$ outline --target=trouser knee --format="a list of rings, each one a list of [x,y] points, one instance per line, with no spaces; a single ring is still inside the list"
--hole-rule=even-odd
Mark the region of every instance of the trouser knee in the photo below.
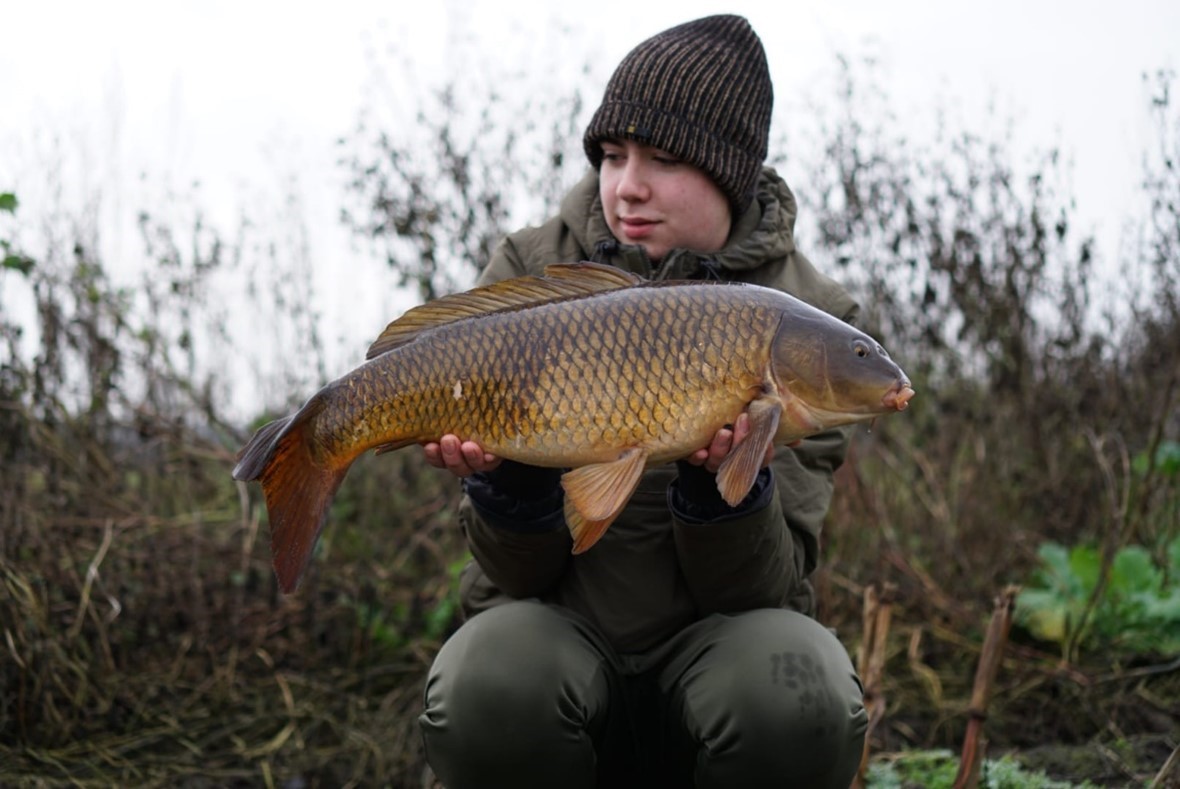
[[[698,753],[696,778],[698,786],[848,786],[859,762],[867,720],[859,682],[844,648],[830,632],[808,617],[790,611],[766,610],[721,618],[708,648],[684,673],[674,694],[680,697],[682,722]]]
[[[430,763],[448,789],[461,789],[465,786],[579,786],[579,774],[592,781],[595,774],[594,738],[605,721],[610,695],[609,669],[595,645],[577,623],[552,608],[536,602],[518,601],[483,612],[465,623],[441,649],[427,678],[424,710],[419,721]]]

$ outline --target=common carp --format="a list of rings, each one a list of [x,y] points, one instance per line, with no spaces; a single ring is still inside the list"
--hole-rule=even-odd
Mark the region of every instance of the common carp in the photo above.
[[[239,454],[234,479],[261,481],[269,515],[273,563],[283,592],[297,588],[338,487],[355,458],[371,448],[379,453],[436,440],[450,432],[496,455],[533,465],[569,469],[561,478],[574,554],[587,550],[599,539],[630,499],[646,467],[682,458],[709,444],[716,431],[748,412],[749,437],[725,458],[716,477],[720,494],[734,506],[750,491],[770,443],[785,444],[829,428],[904,409],[913,393],[909,379],[872,337],[783,292],[747,284],[687,281],[650,282],[621,269],[593,263],[551,264],[542,276],[524,276],[442,298],[414,308],[389,325],[369,349],[365,363],[318,391],[295,414],[262,427]]]

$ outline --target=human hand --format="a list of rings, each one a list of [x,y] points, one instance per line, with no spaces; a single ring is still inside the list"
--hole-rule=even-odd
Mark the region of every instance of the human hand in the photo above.
[[[708,447],[698,450],[684,459],[688,463],[695,466],[702,466],[711,473],[716,473],[725,457],[744,441],[750,432],[748,415],[743,411],[735,421],[732,429],[724,427],[717,431]],[[774,455],[775,448],[772,443],[767,449],[762,462],[762,467],[769,465]]]
[[[472,441],[463,441],[453,434],[446,434],[437,442],[429,442],[423,445],[424,452],[427,463],[437,468],[444,469],[461,478],[469,476],[475,473],[491,471],[501,463],[502,458],[493,454],[485,452],[481,446]]]

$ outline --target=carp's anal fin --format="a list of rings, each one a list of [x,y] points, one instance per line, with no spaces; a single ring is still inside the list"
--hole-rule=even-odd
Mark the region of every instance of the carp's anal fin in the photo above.
[[[395,451],[420,442],[416,439],[407,439],[407,440],[388,442],[374,447],[374,454],[379,455]]]
[[[632,273],[607,265],[589,262],[553,264],[546,267],[544,276],[522,276],[475,288],[465,292],[447,295],[411,309],[388,325],[367,351],[366,359],[371,359],[408,343],[425,330],[476,316],[519,309],[550,301],[629,287],[642,283],[643,279]]]
[[[574,469],[562,475],[562,484],[566,494],[565,510],[567,523],[574,541],[573,553],[578,554],[587,550],[597,542],[617,517],[630,499],[638,485],[646,464],[648,452],[638,447],[626,450],[614,461],[589,465]]]
[[[717,485],[722,498],[732,507],[737,506],[750,491],[762,466],[762,462],[775,437],[783,411],[783,404],[777,395],[765,395],[752,401],[747,408],[750,431],[741,444],[722,461],[717,474]]]

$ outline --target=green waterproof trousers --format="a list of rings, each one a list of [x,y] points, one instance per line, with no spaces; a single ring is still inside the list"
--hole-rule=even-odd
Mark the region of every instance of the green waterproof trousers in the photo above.
[[[783,609],[760,609],[733,615],[711,615],[689,626],[660,647],[641,655],[617,655],[590,623],[567,609],[524,599],[498,606],[471,618],[444,644],[429,673],[420,723],[429,764],[447,789],[630,787],[777,788],[790,787],[847,789],[858,766],[867,724],[860,685],[846,651],[834,635],[809,617]]]

